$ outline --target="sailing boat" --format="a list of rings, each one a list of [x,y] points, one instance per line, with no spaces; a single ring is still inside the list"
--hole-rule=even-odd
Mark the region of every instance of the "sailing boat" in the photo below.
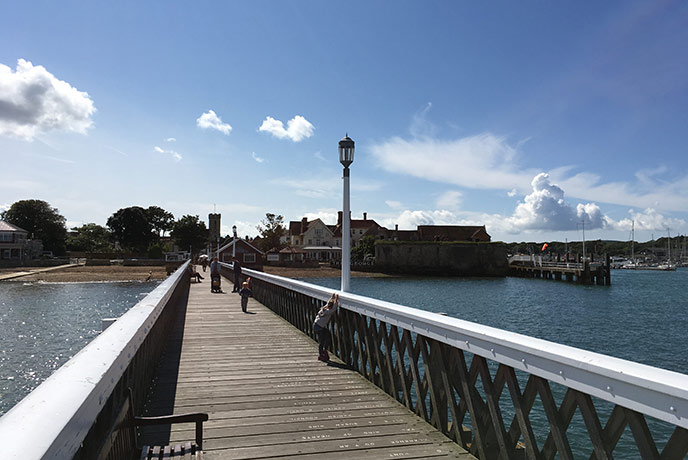
[[[656,269],[661,270],[670,271],[674,271],[676,270],[676,266],[671,263],[671,253],[670,246],[671,240],[669,230],[669,228],[667,228],[667,259],[666,263],[661,264],[656,267]]]

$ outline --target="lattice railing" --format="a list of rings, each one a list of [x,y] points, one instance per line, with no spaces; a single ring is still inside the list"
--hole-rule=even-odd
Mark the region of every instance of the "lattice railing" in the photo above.
[[[686,415],[688,411],[688,376],[445,317],[439,315],[349,294],[342,294],[342,308],[330,326],[333,336],[333,350],[341,360],[459,444],[481,459],[548,459],[598,458],[684,459],[688,452],[688,435]],[[250,271],[254,297],[308,335],[313,336],[312,323],[318,310],[332,291],[316,286]]]

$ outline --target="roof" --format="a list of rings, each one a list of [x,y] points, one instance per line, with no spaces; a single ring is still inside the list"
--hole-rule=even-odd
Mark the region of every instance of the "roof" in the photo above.
[[[291,247],[286,247],[278,251],[281,254],[303,254],[306,252],[305,251],[299,248]]]
[[[1,220],[0,221],[0,231],[13,232],[22,232],[27,233],[29,232],[25,230],[8,222]]]
[[[336,246],[308,246],[301,249],[306,250],[314,250],[323,251],[328,250],[341,251],[341,248]]]
[[[431,241],[435,240],[442,241],[473,241],[477,240],[484,241],[490,241],[490,235],[487,234],[485,226],[465,226],[447,225],[443,226],[431,225],[418,225],[418,232],[422,241]]]
[[[239,238],[235,241],[243,243],[251,248],[260,254],[265,254],[260,250],[243,239]],[[229,243],[224,245],[219,248],[218,252],[222,252],[229,248],[231,248],[234,243],[234,240]]]

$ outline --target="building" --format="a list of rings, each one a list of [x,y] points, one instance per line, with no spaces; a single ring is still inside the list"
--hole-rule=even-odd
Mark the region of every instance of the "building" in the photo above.
[[[208,217],[209,229],[209,249],[211,254],[215,253],[218,248],[220,237],[221,213],[209,213]]]
[[[336,226],[327,226],[320,218],[310,221],[304,216],[301,221],[290,221],[288,231],[288,240],[291,247],[300,249],[305,252],[305,256],[306,260],[328,261],[341,259],[341,248],[339,244],[339,240],[335,238],[335,234]]]
[[[28,232],[16,226],[5,221],[0,221],[0,260],[16,260],[21,261],[31,257],[27,252],[28,246],[27,240]]]
[[[260,250],[245,240],[238,237],[236,240],[233,239],[219,248],[219,260],[222,262],[231,263],[234,252],[236,257],[242,267],[258,270],[262,270],[263,266],[263,259],[264,253]],[[236,251],[233,250],[235,242],[236,244]]]

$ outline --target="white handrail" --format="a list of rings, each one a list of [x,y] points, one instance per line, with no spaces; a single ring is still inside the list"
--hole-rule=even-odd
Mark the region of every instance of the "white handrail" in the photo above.
[[[9,411],[0,420],[0,443],[3,447],[3,458],[30,460],[39,459],[68,459],[74,456],[112,392],[185,273],[187,262],[79,352]]]
[[[244,269],[241,273],[326,301],[333,292],[339,292],[342,307],[422,335],[565,386],[684,428],[688,428],[688,375],[683,374],[593,352],[434,313],[349,293],[345,293],[303,282],[252,270]]]

